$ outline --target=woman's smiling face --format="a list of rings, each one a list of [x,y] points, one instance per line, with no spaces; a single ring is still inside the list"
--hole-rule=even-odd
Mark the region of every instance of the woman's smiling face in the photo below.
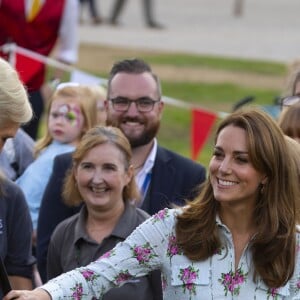
[[[210,179],[213,189],[215,199],[221,203],[245,202],[254,204],[257,196],[260,190],[260,186],[264,181],[265,176],[254,168],[250,160],[247,143],[246,133],[244,129],[232,125],[228,125],[221,130],[217,138],[214,152],[209,165]]]
[[[105,144],[100,144],[94,147],[87,152],[76,168],[74,173],[78,188],[81,195],[88,208],[92,208],[98,210],[109,210],[121,205],[122,206],[124,201],[123,198],[123,190],[132,178],[132,172],[128,170],[128,166],[126,166],[124,155],[116,146],[110,143],[103,143]]]

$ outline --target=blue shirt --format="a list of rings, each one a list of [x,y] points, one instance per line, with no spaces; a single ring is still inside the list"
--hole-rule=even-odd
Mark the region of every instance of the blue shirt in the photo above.
[[[56,155],[64,153],[73,151],[75,148],[75,146],[68,144],[63,144],[56,141],[53,141],[49,146],[44,149],[34,162],[30,164],[22,175],[16,181],[23,191],[25,195],[26,200],[28,204],[33,225],[34,230],[36,230],[37,226],[38,215],[41,202],[44,191],[47,184],[52,171],[53,166],[53,162]]]

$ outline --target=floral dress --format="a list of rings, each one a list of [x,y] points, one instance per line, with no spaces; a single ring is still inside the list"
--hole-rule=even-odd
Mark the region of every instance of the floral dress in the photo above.
[[[153,269],[161,269],[162,275],[163,295],[164,299],[180,300],[217,299],[241,299],[245,300],[262,299],[276,300],[283,299],[300,299],[300,275],[299,250],[298,246],[295,272],[293,278],[283,287],[276,289],[269,289],[261,279],[257,283],[253,283],[253,266],[251,262],[251,254],[248,247],[245,248],[237,270],[234,269],[234,250],[231,233],[225,225],[217,218],[217,223],[224,246],[217,251],[213,256],[204,261],[192,261],[185,257],[176,244],[175,227],[177,214],[182,211],[179,209],[164,209],[143,223],[123,242],[119,243],[115,248],[104,255],[98,260],[86,266],[64,274],[50,281],[41,287],[49,292],[53,299],[100,299],[109,288],[121,285],[137,276],[143,276]],[[297,235],[297,246],[299,243],[299,235]]]

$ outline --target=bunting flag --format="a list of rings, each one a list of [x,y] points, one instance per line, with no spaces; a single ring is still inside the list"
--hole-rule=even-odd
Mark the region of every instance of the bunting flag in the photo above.
[[[26,56],[17,52],[15,54],[15,67],[19,74],[21,80],[25,85],[29,83],[32,79],[37,74],[41,72],[43,73],[44,64],[37,60],[28,56]]]
[[[216,120],[218,116],[215,114],[201,109],[192,109],[192,113],[191,136],[191,148],[192,152],[191,155],[193,160],[196,160],[198,155],[201,151],[205,143]]]

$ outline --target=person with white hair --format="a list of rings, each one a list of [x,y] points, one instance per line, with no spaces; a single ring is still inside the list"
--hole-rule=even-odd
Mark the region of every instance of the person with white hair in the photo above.
[[[31,243],[32,225],[28,207],[21,189],[14,183],[1,173],[0,178],[0,256],[8,275],[12,288],[21,289],[32,289],[32,283],[33,267],[35,260],[31,253],[32,248]],[[0,58],[0,152],[7,139],[14,137],[20,125],[24,124],[31,120],[33,114],[26,91],[18,76],[17,72],[4,60]],[[2,299],[4,295],[2,290],[0,290],[0,298]]]

